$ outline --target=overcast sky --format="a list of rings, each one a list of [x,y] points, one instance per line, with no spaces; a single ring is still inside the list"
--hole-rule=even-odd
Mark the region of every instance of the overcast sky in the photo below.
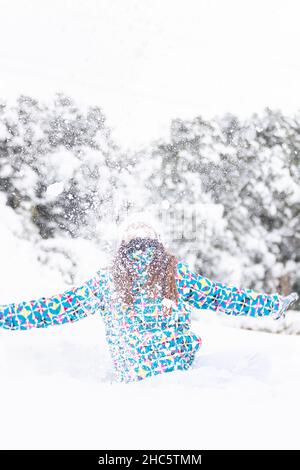
[[[65,91],[81,102],[101,105],[118,141],[125,146],[137,147],[153,138],[166,134],[171,117],[191,118],[199,114],[208,117],[228,111],[244,116],[267,107],[279,107],[288,112],[300,109],[300,29],[299,24],[300,2],[295,0],[70,0],[0,0],[0,97],[13,99],[21,92],[48,99],[57,91]]]

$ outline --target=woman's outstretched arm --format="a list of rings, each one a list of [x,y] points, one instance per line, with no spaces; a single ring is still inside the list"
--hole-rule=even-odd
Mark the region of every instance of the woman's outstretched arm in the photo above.
[[[211,280],[191,270],[188,263],[180,261],[178,264],[177,279],[178,279],[179,291],[183,298],[193,306],[200,309],[208,309],[216,311],[221,311],[227,314],[236,315],[246,315],[254,317],[271,315],[275,317],[281,309],[281,296],[277,293],[268,294],[256,292],[250,289],[244,289],[234,286],[230,286],[223,283]]]
[[[104,272],[98,271],[93,277],[80,286],[75,286],[61,293],[48,297],[44,297],[34,300],[8,304],[0,306],[0,327],[7,329],[18,330],[26,330],[34,327],[38,328],[64,324],[70,322],[74,322],[89,315],[101,311],[104,307],[104,295],[103,293],[106,281]]]

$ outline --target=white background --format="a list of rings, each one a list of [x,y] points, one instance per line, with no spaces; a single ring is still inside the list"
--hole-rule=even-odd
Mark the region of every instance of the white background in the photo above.
[[[115,128],[115,138],[125,146],[136,146],[167,133],[170,118],[191,118],[200,114],[207,117],[229,111],[245,116],[269,106],[291,111],[299,109],[300,79],[299,46],[300,42],[299,15],[300,6],[298,0],[253,0],[249,1],[229,0],[56,0],[0,0],[1,21],[0,36],[0,98],[15,97],[20,92],[43,97],[51,97],[55,91],[65,91],[78,100],[102,106],[110,124]]]

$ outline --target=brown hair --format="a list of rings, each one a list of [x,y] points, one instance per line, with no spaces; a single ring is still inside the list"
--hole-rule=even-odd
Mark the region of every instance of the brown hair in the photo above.
[[[172,300],[178,305],[178,293],[175,276],[178,259],[166,250],[162,243],[157,238],[151,238],[135,237],[128,242],[122,241],[112,262],[111,268],[114,284],[122,299],[127,305],[132,305],[134,301],[133,288],[133,281],[139,275],[132,266],[132,262],[128,256],[131,252],[140,249],[144,250],[151,246],[155,248],[152,259],[147,268],[148,272],[148,278],[142,288],[145,288],[152,293],[159,289],[162,297]]]

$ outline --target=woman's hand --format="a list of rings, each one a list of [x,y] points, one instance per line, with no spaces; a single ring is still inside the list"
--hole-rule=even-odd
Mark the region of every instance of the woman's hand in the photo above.
[[[293,304],[297,301],[299,297],[297,293],[295,291],[287,296],[280,296],[280,306],[278,312],[274,315],[273,319],[277,320],[281,318],[285,318],[286,310]]]

